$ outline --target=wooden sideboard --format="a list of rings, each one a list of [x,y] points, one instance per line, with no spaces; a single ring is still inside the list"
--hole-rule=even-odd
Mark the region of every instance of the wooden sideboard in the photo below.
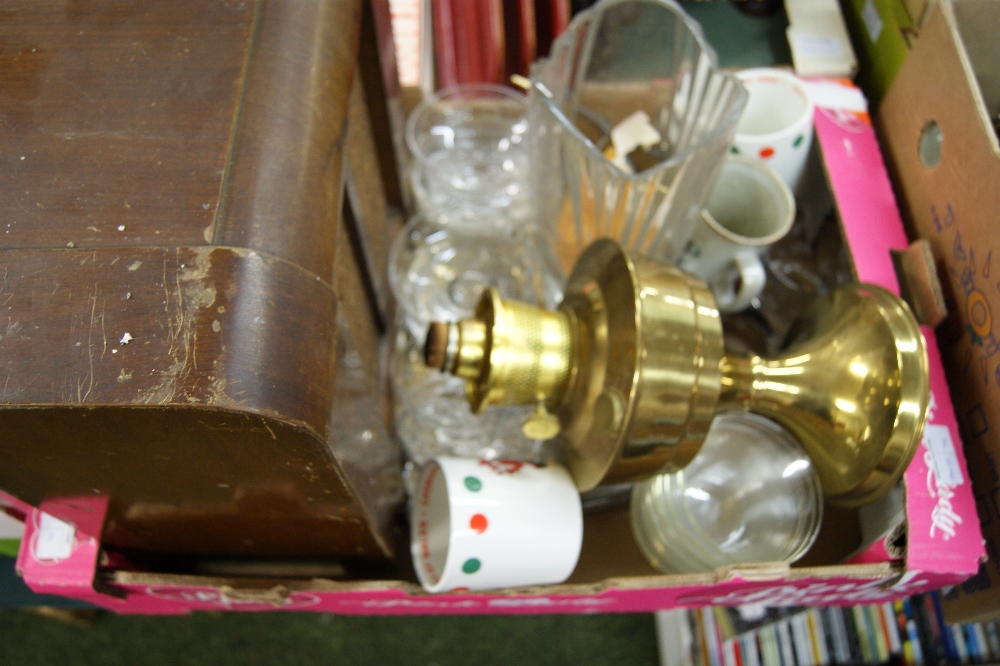
[[[396,166],[400,153],[398,105],[387,0],[10,0],[0,7],[0,489],[34,505],[47,498],[104,494],[111,499],[103,542],[124,552],[214,556],[386,558],[394,552],[393,521],[401,502],[400,454],[388,431],[379,372],[379,344],[387,314],[386,258],[402,205]]]

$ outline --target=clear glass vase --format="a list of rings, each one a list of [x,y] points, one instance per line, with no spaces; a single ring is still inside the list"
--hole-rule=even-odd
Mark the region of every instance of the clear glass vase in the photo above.
[[[731,143],[748,96],[738,78],[718,68],[715,53],[706,41],[699,25],[671,0],[603,0],[589,10],[580,13],[553,46],[549,56],[533,66],[528,116],[530,156],[538,210],[554,252],[567,271],[583,249],[599,237],[612,237],[629,251],[673,262],[681,255],[697,221],[697,216]],[[640,109],[646,113],[662,140],[644,152],[632,174],[612,162],[594,127],[613,127]]]

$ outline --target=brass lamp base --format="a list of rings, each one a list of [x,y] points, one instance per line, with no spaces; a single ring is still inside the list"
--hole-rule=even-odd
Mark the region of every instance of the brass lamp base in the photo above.
[[[906,303],[882,288],[852,284],[816,301],[793,328],[795,343],[778,359],[725,357],[721,324],[714,298],[703,282],[667,264],[628,256],[616,242],[605,239],[592,244],[576,263],[557,313],[501,300],[492,289],[484,296],[474,319],[432,326],[425,354],[428,364],[465,378],[470,403],[476,412],[487,404],[538,404],[538,409],[525,430],[559,433],[571,471],[581,491],[602,484],[638,480],[686,465],[696,455],[718,409],[745,409],[773,419],[798,437],[818,470],[828,502],[852,507],[873,501],[897,483],[920,441],[929,394],[926,351],[920,330]]]
[[[920,443],[929,395],[928,362],[923,336],[908,306],[893,294],[877,286],[853,283],[815,300],[797,320],[790,334],[791,343],[778,358],[726,358],[723,367],[724,381],[719,408],[740,407],[772,419],[793,433],[808,453],[819,474],[827,502],[844,507],[861,506],[879,498],[899,481]]]

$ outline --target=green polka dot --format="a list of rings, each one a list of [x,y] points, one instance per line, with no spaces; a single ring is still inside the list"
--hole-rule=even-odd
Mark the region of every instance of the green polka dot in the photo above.
[[[482,482],[477,478],[473,476],[468,476],[464,478],[464,484],[468,490],[474,492],[479,492],[482,488]]]
[[[793,141],[793,146],[797,148],[801,145],[804,139],[804,135],[800,135]]]
[[[463,563],[462,567],[462,571],[467,574],[472,574],[478,571],[481,567],[481,561],[476,558],[470,558]]]
[[[737,146],[733,145],[730,149],[731,153],[735,154],[739,154],[740,152],[739,148]]]

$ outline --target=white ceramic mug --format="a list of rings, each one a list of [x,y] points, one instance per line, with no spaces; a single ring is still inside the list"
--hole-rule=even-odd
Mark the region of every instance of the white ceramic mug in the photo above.
[[[541,466],[526,462],[439,457],[421,470],[411,508],[411,550],[418,579],[428,592],[441,592],[459,589],[479,590],[558,583],[564,581],[574,570],[579,556],[583,534],[581,500],[573,479],[564,467],[553,463]]]
[[[760,255],[771,245],[785,236],[791,228],[795,218],[795,201],[789,187],[775,171],[765,164],[742,156],[730,155],[725,162],[701,213],[701,223],[694,233],[680,264],[682,269],[703,279],[711,287],[721,312],[735,312],[745,309],[762,291],[766,281],[766,273]]]
[[[749,95],[747,104],[737,126],[732,152],[759,160],[767,164],[779,174],[794,192],[801,181],[812,142],[814,105],[807,88],[792,72],[774,68],[752,68],[736,73],[747,89]]]

